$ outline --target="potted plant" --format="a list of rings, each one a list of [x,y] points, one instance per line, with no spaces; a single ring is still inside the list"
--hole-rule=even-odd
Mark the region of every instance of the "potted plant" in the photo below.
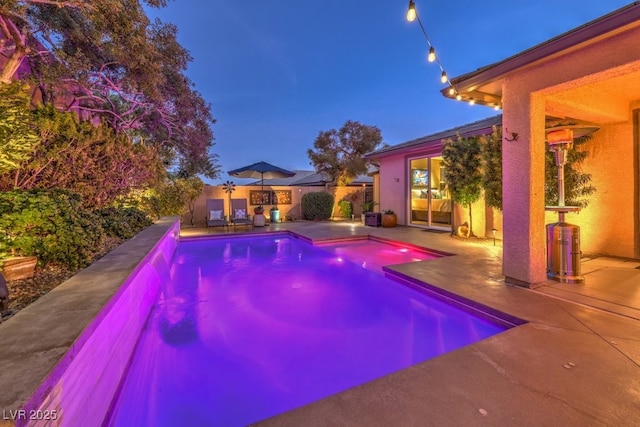
[[[279,222],[280,218],[280,212],[277,206],[273,206],[270,210],[270,220],[272,223],[276,223]]]
[[[390,210],[384,210],[382,216],[382,227],[395,227],[397,224],[397,216],[394,211],[389,209]]]

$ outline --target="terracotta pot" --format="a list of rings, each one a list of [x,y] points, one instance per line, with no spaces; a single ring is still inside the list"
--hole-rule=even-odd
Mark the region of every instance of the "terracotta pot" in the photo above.
[[[382,217],[382,227],[387,227],[385,228],[394,227],[397,225],[397,215],[395,214],[384,214],[383,212]]]
[[[29,278],[34,276],[35,268],[37,261],[36,257],[31,256],[29,257],[16,257],[5,259],[3,262],[2,273],[7,281]]]

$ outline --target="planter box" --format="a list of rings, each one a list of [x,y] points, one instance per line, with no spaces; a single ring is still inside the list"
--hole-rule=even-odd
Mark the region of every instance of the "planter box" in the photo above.
[[[2,272],[3,275],[7,281],[29,278],[33,277],[37,261],[37,257],[16,257],[12,258],[9,258],[3,261]]]

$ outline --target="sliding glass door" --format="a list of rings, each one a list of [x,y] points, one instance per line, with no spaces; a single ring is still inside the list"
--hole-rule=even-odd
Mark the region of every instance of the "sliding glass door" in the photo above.
[[[450,195],[445,181],[443,161],[442,156],[432,156],[409,159],[408,167],[409,177],[409,223],[413,225],[437,228],[445,228],[450,229],[452,218],[452,205]]]

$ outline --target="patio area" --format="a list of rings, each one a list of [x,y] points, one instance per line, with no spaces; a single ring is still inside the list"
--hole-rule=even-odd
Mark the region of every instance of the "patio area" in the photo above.
[[[468,305],[502,313],[527,322],[491,338],[265,421],[261,425],[531,425],[635,425],[640,416],[640,384],[637,380],[640,360],[640,262],[603,257],[583,258],[582,269],[586,284],[572,285],[549,281],[534,290],[505,285],[502,274],[502,243],[490,240],[464,241],[442,234],[409,227],[384,228],[366,227],[356,222],[294,222],[276,224],[247,231],[252,233],[289,230],[314,241],[352,236],[370,235],[409,243],[454,254],[453,256],[392,267],[400,275],[425,281],[436,290]],[[206,229],[182,229],[181,237],[205,235]],[[209,235],[227,234],[218,230]]]

